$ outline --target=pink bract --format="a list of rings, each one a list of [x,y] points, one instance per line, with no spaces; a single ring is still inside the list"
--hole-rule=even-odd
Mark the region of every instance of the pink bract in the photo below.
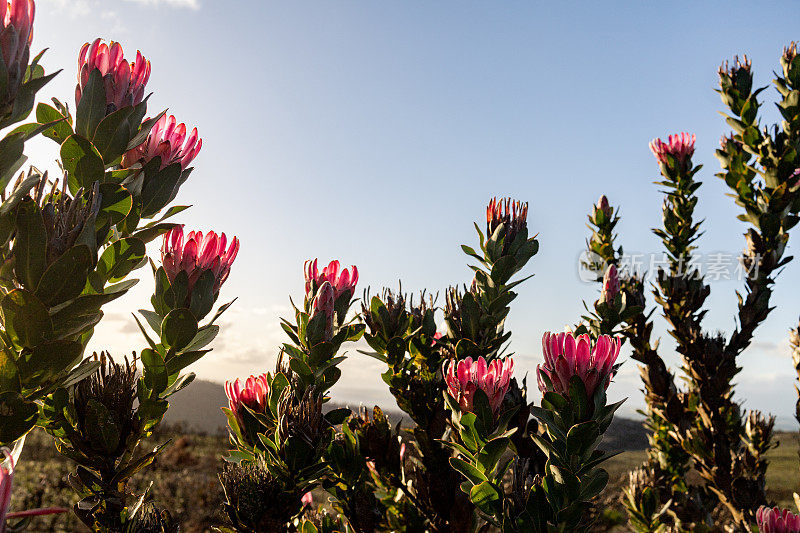
[[[33,25],[35,14],[35,4],[33,0],[0,0],[0,42],[0,47],[5,64],[11,78],[15,77],[21,80],[27,66],[29,51],[33,36]]]
[[[800,515],[797,515],[787,510],[776,507],[772,508],[762,506],[757,510],[756,517],[758,526],[761,533],[800,533]]]
[[[229,406],[232,412],[237,413],[240,406],[244,405],[256,412],[264,412],[266,406],[270,388],[269,384],[268,375],[267,373],[257,376],[249,376],[242,386],[238,377],[234,382],[227,381],[225,385],[226,394],[229,400]]]
[[[348,271],[348,268],[340,269],[340,262],[336,260],[332,261],[320,271],[318,268],[318,259],[311,261],[306,261],[304,266],[305,276],[305,289],[307,297],[313,297],[322,285],[326,282],[330,283],[334,290],[334,298],[337,299],[342,294],[348,290],[352,296],[355,291],[359,276],[357,267],[353,264]]]
[[[570,379],[574,376],[579,376],[585,385],[587,395],[591,398],[599,385],[607,388],[614,374],[614,365],[621,347],[621,339],[602,334],[593,346],[590,336],[585,334],[577,337],[570,333],[554,333],[546,332],[542,340],[545,363],[537,366],[538,385],[542,393],[550,391],[566,396],[569,390]],[[550,387],[544,379],[544,375],[550,380]]]
[[[213,292],[217,294],[230,273],[231,266],[237,256],[239,248],[238,238],[234,237],[232,242],[227,247],[227,236],[223,233],[219,236],[211,230],[205,235],[201,232],[190,232],[184,241],[183,226],[176,226],[165,234],[161,250],[162,262],[169,281],[173,282],[178,273],[185,270],[189,280],[189,293],[203,273],[209,270],[213,272],[215,279]]]
[[[472,411],[474,395],[478,389],[483,390],[489,399],[489,404],[495,415],[497,414],[508,389],[513,372],[513,358],[508,357],[501,361],[497,359],[488,364],[484,358],[480,357],[475,360],[469,357],[461,361],[452,360],[444,363],[443,372],[450,396],[458,402],[460,408],[464,411]]]
[[[666,163],[668,154],[672,156],[677,160],[679,164],[682,164],[694,154],[696,136],[687,132],[682,133],[669,136],[666,143],[659,139],[654,139],[650,144],[650,149],[658,160],[662,163]]]
[[[78,64],[78,83],[76,89],[76,106],[80,103],[81,97],[89,80],[92,71],[98,69],[103,79],[106,96],[107,114],[127,106],[139,104],[143,100],[145,87],[149,79],[151,68],[150,63],[137,50],[136,61],[129,63],[125,60],[122,47],[118,42],[104,43],[98,38],[92,43],[85,43],[80,52]]]
[[[161,162],[161,169],[176,163],[180,163],[182,170],[186,169],[202,148],[202,139],[199,138],[197,128],[193,129],[187,138],[187,126],[182,123],[178,124],[175,117],[164,115],[156,123],[150,132],[146,141],[139,146],[125,153],[122,160],[122,167],[128,168],[137,163],[141,163],[143,166],[158,156]]]

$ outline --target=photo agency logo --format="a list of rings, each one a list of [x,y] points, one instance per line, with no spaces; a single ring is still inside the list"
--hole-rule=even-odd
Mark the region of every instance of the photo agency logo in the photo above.
[[[648,281],[654,281],[658,270],[673,271],[675,276],[702,279],[708,282],[727,280],[736,280],[757,279],[761,256],[748,257],[738,254],[725,252],[697,253],[689,257],[681,256],[675,259],[662,252],[660,253],[637,253],[625,254],[620,257],[617,266],[620,277],[635,277]],[[578,277],[583,282],[592,283],[601,281],[608,265],[600,255],[590,251],[582,251],[578,261]]]

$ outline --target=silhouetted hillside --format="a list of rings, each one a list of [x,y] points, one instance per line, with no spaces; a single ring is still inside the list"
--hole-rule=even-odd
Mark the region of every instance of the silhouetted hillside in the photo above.
[[[209,381],[197,380],[170,399],[171,406],[166,416],[166,422],[170,424],[180,424],[188,431],[212,434],[224,429],[227,423],[226,418],[221,408],[227,405],[227,399],[223,385]],[[619,451],[642,450],[647,448],[647,437],[641,421],[617,417],[605,435],[603,448],[609,451]],[[396,407],[383,409],[393,424],[402,419],[404,428],[409,422]],[[332,402],[326,406],[333,409],[347,404]],[[348,406],[354,409],[358,407],[352,404]]]

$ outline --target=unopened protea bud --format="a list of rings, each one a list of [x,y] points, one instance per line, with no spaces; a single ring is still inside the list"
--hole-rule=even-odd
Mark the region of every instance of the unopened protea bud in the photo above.
[[[602,334],[593,345],[590,336],[585,334],[576,337],[571,333],[555,333],[545,332],[542,341],[545,363],[537,366],[539,387],[542,394],[549,391],[568,396],[570,378],[578,375],[584,384],[588,397],[591,398],[598,386],[608,387],[614,374],[614,366],[621,347],[621,339]]]
[[[650,148],[653,153],[659,162],[666,165],[669,160],[669,156],[674,157],[680,169],[686,169],[694,153],[696,136],[683,131],[682,133],[669,136],[666,143],[660,139],[654,139],[650,144]]]
[[[484,358],[480,357],[475,360],[469,357],[461,361],[450,360],[444,364],[443,371],[450,396],[455,400],[463,411],[472,411],[475,392],[480,389],[485,393],[489,400],[489,404],[494,414],[497,415],[509,386],[513,372],[514,362],[512,357],[508,357],[503,360],[497,359],[488,364]]]
[[[190,232],[184,241],[183,226],[176,226],[165,234],[161,251],[162,263],[170,283],[182,271],[188,275],[188,286],[187,303],[191,298],[191,292],[198,279],[207,271],[212,271],[214,278],[213,295],[216,296],[229,275],[231,267],[238,253],[239,247],[238,238],[234,237],[229,247],[225,233],[218,236],[215,232],[210,231],[205,235],[201,232]]]
[[[4,116],[11,112],[14,100],[24,79],[27,70],[33,33],[33,26],[35,11],[35,5],[33,0],[0,0],[0,52],[4,65],[4,74],[0,74],[0,115]],[[4,75],[6,80],[1,80]]]
[[[85,43],[80,52],[78,64],[78,83],[76,87],[76,106],[80,103],[82,95],[89,81],[91,72],[97,68],[102,76],[106,97],[106,115],[127,106],[136,105],[142,102],[146,85],[149,79],[151,66],[138,50],[135,62],[128,63],[124,58],[123,49],[118,42],[112,42],[108,45],[98,38],[92,43]]]
[[[527,227],[528,204],[514,200],[510,198],[493,198],[490,202],[487,208],[487,238],[492,236],[499,226],[504,226],[505,235],[503,249],[504,255],[522,229]]]
[[[335,303],[335,290],[330,282],[325,281],[319,288],[312,303],[311,319],[312,318],[322,315],[325,321],[325,335],[324,340],[330,340],[333,336],[333,332],[336,308]]]
[[[604,302],[613,302],[620,291],[620,282],[617,269],[615,265],[610,265],[606,271],[603,280],[601,299]]]
[[[138,162],[143,166],[158,156],[161,162],[160,169],[179,162],[182,169],[186,169],[202,148],[202,139],[199,138],[197,128],[193,129],[187,138],[187,126],[182,123],[178,124],[175,117],[164,115],[156,123],[150,132],[146,141],[137,147],[125,153],[122,159],[122,168],[129,168]]]
[[[596,205],[596,209],[601,212],[605,215],[606,220],[610,220],[613,215],[613,210],[609,203],[608,199],[605,195],[601,195]]]
[[[756,513],[756,518],[760,533],[800,533],[800,515],[796,515],[788,510],[776,507],[772,508],[761,506]]]
[[[351,298],[353,296],[358,279],[358,268],[353,264],[350,271],[346,268],[340,270],[340,262],[336,260],[330,262],[328,266],[319,271],[317,264],[319,260],[315,259],[312,261],[306,261],[304,266],[305,274],[305,290],[307,299],[313,298],[317,293],[320,287],[326,282],[330,284],[334,290],[334,299],[338,299],[342,294],[349,293]]]

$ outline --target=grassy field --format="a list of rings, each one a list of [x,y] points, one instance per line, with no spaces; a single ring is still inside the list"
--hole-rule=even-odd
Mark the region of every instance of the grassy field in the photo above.
[[[173,442],[156,463],[141,479],[134,478],[134,490],[143,491],[152,479],[151,493],[158,506],[167,508],[182,524],[181,531],[189,533],[211,531],[211,526],[221,524],[224,518],[220,508],[222,493],[216,476],[222,465],[221,453],[227,448],[226,437],[221,435],[209,436],[166,432],[155,436],[146,448],[171,438]],[[49,505],[72,506],[76,500],[67,480],[72,466],[57,454],[49,437],[37,431],[29,436],[15,477],[12,510]],[[780,446],[771,452],[768,476],[769,496],[781,504],[792,507],[792,493],[800,488],[797,434],[779,434]],[[627,531],[624,525],[624,510],[618,500],[621,487],[627,482],[627,472],[644,461],[645,451],[637,450],[622,453],[607,463],[611,481],[602,499],[605,519],[595,531]],[[43,519],[33,524],[29,531],[42,532],[69,532],[84,531],[83,526],[71,515],[61,515]]]

